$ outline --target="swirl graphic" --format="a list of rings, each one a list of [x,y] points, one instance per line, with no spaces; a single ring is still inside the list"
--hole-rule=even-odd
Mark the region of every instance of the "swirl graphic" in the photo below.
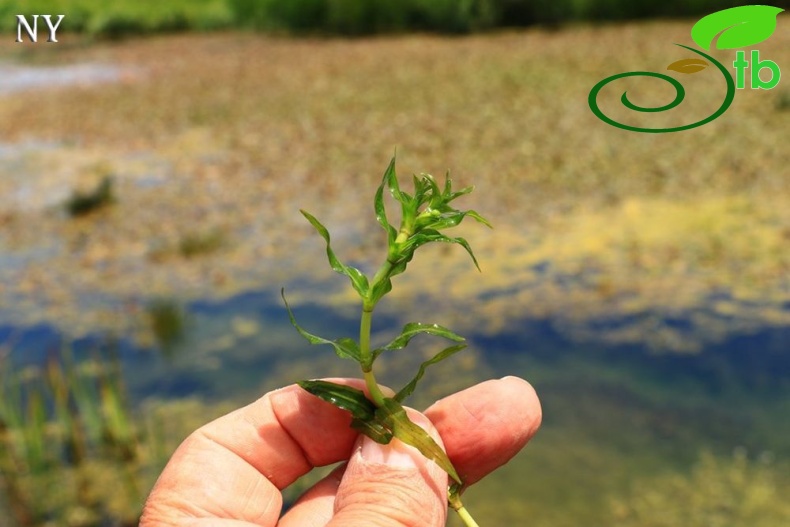
[[[658,78],[668,82],[675,88],[676,94],[674,100],[665,105],[657,107],[643,107],[632,103],[628,98],[625,91],[621,97],[621,101],[624,106],[632,110],[640,112],[662,112],[675,108],[684,101],[685,91],[681,83],[672,77],[661,73],[642,71],[629,72],[613,75],[602,80],[593,87],[588,97],[588,102],[591,109],[596,116],[603,121],[613,126],[630,131],[650,133],[664,133],[681,131],[691,129],[705,124],[712,121],[722,115],[729,107],[734,99],[736,89],[734,81],[724,66],[711,56],[699,50],[680,44],[675,44],[702,56],[715,64],[727,82],[727,93],[721,106],[711,115],[699,121],[686,125],[668,128],[646,128],[633,126],[620,123],[610,118],[603,113],[598,106],[597,101],[598,94],[603,87],[612,81],[622,78],[636,76],[645,76]]]

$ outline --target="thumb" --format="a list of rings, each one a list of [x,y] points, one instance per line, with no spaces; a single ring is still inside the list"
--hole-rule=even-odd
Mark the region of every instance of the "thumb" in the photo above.
[[[443,527],[446,521],[448,476],[436,463],[427,459],[416,449],[394,438],[388,445],[382,445],[365,436],[360,436],[337,492],[335,503],[335,515],[326,527]],[[426,417],[413,410],[408,410],[409,418],[424,429],[443,447],[439,434]]]

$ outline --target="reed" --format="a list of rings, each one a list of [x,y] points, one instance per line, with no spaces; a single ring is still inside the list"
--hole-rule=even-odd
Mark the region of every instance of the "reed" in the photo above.
[[[142,425],[129,404],[121,374],[120,363],[114,352],[107,358],[76,362],[69,347],[65,347],[57,356],[53,356],[41,367],[18,371],[3,363],[0,373],[0,477],[4,494],[14,522],[22,526],[45,524],[48,518],[57,517],[66,521],[76,511],[98,518],[106,518],[111,503],[123,502],[124,516],[109,518],[116,523],[132,525],[141,505],[143,483],[138,476],[141,448],[151,448],[140,441]],[[105,479],[95,477],[96,469],[105,474],[117,474],[113,479],[117,484],[108,486]],[[155,435],[147,435],[148,440],[159,440]],[[51,498],[46,500],[39,499],[44,493]]]

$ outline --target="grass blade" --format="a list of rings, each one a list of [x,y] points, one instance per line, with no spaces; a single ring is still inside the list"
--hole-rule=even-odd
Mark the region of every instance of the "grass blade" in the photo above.
[[[38,382],[28,390],[27,411],[26,420],[23,430],[23,435],[25,439],[26,461],[31,470],[36,471],[42,469],[45,465],[46,458],[45,453],[46,452],[45,445],[47,441],[45,435],[45,427],[47,419],[42,387]]]

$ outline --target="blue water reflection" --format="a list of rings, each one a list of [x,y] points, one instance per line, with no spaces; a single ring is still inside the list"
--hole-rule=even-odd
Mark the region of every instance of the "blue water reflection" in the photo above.
[[[437,398],[486,378],[517,374],[533,383],[543,404],[544,422],[541,431],[526,450],[484,484],[469,490],[469,505],[504,524],[520,517],[520,506],[551,518],[568,503],[584,504],[583,515],[608,515],[603,496],[627,494],[633,481],[670,469],[685,474],[698,460],[701,452],[713,452],[725,459],[735,448],[781,461],[790,455],[790,327],[774,326],[732,336],[692,354],[659,349],[647,334],[643,344],[616,345],[599,340],[581,340],[550,319],[523,319],[498,332],[466,333],[471,348],[430,370],[410,402],[420,408]],[[67,346],[78,361],[118,357],[122,365],[125,387],[136,407],[152,400],[198,399],[209,404],[223,400],[235,406],[247,403],[266,391],[305,378],[328,376],[359,376],[356,363],[337,360],[330,348],[308,345],[290,325],[280,297],[270,291],[248,292],[223,301],[203,300],[179,305],[174,300],[172,314],[184,333],[167,346],[160,343],[142,348],[126,337],[95,334],[67,343],[59,331],[45,324],[26,328],[0,326],[0,342],[5,342],[8,362],[21,371],[43,364]],[[308,330],[330,338],[354,335],[358,330],[354,311],[309,303],[292,302],[297,319]],[[423,358],[418,347],[396,355],[382,370],[381,381],[395,387],[406,381]],[[375,319],[374,337],[396,331],[404,321],[385,309]],[[630,321],[613,317],[596,328],[602,332]],[[490,508],[505,494],[517,500],[506,509]],[[688,321],[675,318],[664,323],[684,327]]]
[[[657,438],[682,430],[682,436],[727,446],[744,445],[790,453],[790,435],[776,433],[774,418],[790,405],[790,327],[770,327],[707,345],[701,352],[686,354],[657,350],[654,345],[612,345],[570,339],[549,320],[525,320],[496,335],[465,333],[483,361],[478,377],[516,375],[529,379],[536,387],[545,407],[545,426],[562,426],[567,419],[595,420],[595,416],[570,416],[568,410],[578,401],[602,399],[625,410],[635,405],[661,414],[660,424],[655,421],[649,431]],[[223,301],[197,301],[184,306],[185,335],[167,355],[160,347],[139,348],[126,338],[94,335],[69,343],[77,358],[101,357],[111,351],[122,359],[129,391],[134,400],[196,396],[209,400],[242,400],[258,395],[262,390],[297,381],[299,376],[316,377],[329,373],[357,376],[355,363],[335,360],[331,349],[307,344],[291,327],[280,298],[268,292],[248,292]],[[61,334],[52,327],[41,325],[28,328],[0,327],[0,342],[13,342],[11,360],[17,368],[43,363],[64,345]],[[314,304],[294,306],[300,323],[315,333],[333,338],[357,333],[356,315]],[[393,332],[403,322],[384,311],[376,317],[376,330]],[[396,367],[387,380],[399,381],[408,377]],[[437,382],[429,372],[421,389],[430,392],[430,385]],[[691,327],[685,319],[664,320],[665,324]],[[438,376],[452,375],[452,364],[436,370]],[[606,325],[624,324],[628,321],[611,319]],[[611,419],[629,419],[628,412]],[[413,366],[405,364],[404,373]]]

